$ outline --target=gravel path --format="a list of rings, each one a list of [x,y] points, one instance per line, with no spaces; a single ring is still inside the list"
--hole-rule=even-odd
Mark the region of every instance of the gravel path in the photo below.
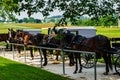
[[[4,51],[0,51],[0,56],[13,60],[21,62],[26,64],[31,65],[38,67],[40,67],[40,58],[38,54],[38,53],[35,52],[35,56],[36,55],[34,60],[30,60],[30,56],[29,58],[30,55],[28,53],[30,52],[27,52],[27,57],[25,60],[24,54],[22,53],[23,55],[20,57],[19,58],[16,51],[14,51],[14,55],[13,57],[13,52],[8,51],[2,52]],[[74,68],[75,70],[74,66],[72,67],[68,66],[68,61],[66,61],[65,64],[65,75],[63,76],[67,76],[76,80],[94,80],[94,68],[87,69],[83,68],[83,72],[81,73],[73,74]],[[103,73],[105,70],[105,65],[103,64],[97,63],[97,80],[120,80],[120,76],[116,75],[114,75],[112,74],[116,72],[113,70],[112,73],[111,71],[109,75],[103,75]],[[53,60],[49,59],[48,65],[43,67],[43,69],[44,69],[57,74],[63,75],[63,67],[62,62],[59,64],[53,64]]]

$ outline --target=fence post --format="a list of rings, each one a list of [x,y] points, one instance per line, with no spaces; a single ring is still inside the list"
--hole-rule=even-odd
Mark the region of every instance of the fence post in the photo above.
[[[97,80],[97,76],[96,67],[96,52],[94,55],[94,80]]]
[[[63,69],[63,73],[65,76],[65,65],[64,58],[64,54],[63,47],[61,50],[62,54],[62,59]]]
[[[14,50],[14,44],[10,44],[12,45],[13,57],[13,61],[15,59]]]
[[[40,58],[41,69],[42,67],[42,59],[43,61],[42,56],[42,51],[39,47],[39,52],[41,60]]]
[[[24,44],[24,52],[25,54],[24,53],[25,62],[26,64],[26,46]]]

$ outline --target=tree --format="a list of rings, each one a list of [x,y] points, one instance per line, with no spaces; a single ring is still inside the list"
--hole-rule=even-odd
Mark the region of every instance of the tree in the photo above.
[[[34,23],[35,21],[36,20],[32,17],[31,16],[28,20],[29,23]]]
[[[28,23],[28,18],[23,18],[23,22]]]
[[[73,22],[73,24],[75,23],[77,15],[78,16],[87,15],[91,17],[92,18],[96,19],[103,16],[115,14],[113,13],[120,11],[120,1],[118,0],[1,0],[0,3],[0,13],[3,18],[4,18],[8,17],[10,14],[10,19],[14,17],[11,17],[12,14],[13,16],[13,13],[17,13],[18,14],[22,11],[27,11],[27,13],[29,17],[33,14],[39,12],[40,12],[44,15],[42,16],[48,16],[50,12],[51,12],[55,9],[57,9],[61,11],[65,11],[63,13],[63,18],[60,20],[59,25],[60,23],[62,24],[66,24],[66,20],[69,19]],[[6,16],[4,15],[9,15],[7,16]],[[8,4],[10,5],[7,5]]]

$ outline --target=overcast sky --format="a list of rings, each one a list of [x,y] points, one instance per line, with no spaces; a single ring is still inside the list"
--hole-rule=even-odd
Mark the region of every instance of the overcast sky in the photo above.
[[[20,19],[27,18],[28,18],[27,13],[28,12],[21,12],[21,15],[20,16],[16,15],[16,18]],[[58,15],[62,15],[63,12],[57,11],[59,10],[54,10],[54,12],[51,12],[49,16],[49,17]],[[39,13],[31,15],[31,17],[34,17],[36,19],[44,19],[44,18],[41,13]]]

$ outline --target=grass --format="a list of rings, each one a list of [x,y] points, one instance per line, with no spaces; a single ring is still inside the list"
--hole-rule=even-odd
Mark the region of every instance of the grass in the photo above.
[[[30,28],[40,29],[45,28],[54,27],[54,23],[40,24],[29,23],[25,24],[26,23],[19,24],[15,24],[11,23],[13,24],[9,23],[7,24],[3,23],[0,23],[0,33],[7,33],[8,32],[8,28],[19,29],[32,29]],[[96,31],[97,29],[96,34],[101,34],[106,36],[110,38],[113,37],[120,37],[120,28],[115,27],[109,28],[110,27],[105,27],[99,26],[101,27],[96,27]],[[45,30],[42,30],[42,33],[47,33],[47,30],[43,29]],[[68,26],[70,26],[69,24]]]
[[[96,34],[101,34],[106,36],[110,38],[115,37],[120,37],[120,28],[114,27],[110,28],[104,27],[96,27],[97,31],[96,30]]]
[[[6,59],[2,57],[0,57],[0,80],[73,80],[71,79],[70,79],[66,77],[65,77],[55,74],[52,73],[39,68],[34,67],[23,64],[13,61]]]

